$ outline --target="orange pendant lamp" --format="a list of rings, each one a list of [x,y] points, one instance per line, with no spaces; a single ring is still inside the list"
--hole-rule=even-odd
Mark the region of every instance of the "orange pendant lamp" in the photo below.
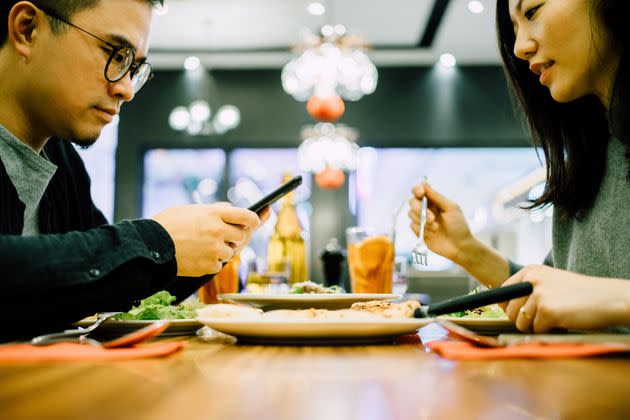
[[[306,107],[307,111],[312,118],[318,121],[325,122],[335,122],[345,113],[345,104],[341,97],[337,95],[319,96],[313,95],[308,101]]]
[[[342,169],[327,166],[326,168],[319,172],[315,176],[315,181],[318,186],[323,189],[335,189],[339,188],[344,185],[345,179],[345,175]]]

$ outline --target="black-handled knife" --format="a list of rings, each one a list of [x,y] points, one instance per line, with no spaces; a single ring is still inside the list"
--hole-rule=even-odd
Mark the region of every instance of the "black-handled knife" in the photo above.
[[[414,318],[427,318],[450,313],[473,309],[487,305],[506,301],[531,294],[533,290],[533,285],[529,282],[522,282],[513,285],[491,289],[474,294],[454,298],[434,304],[417,308],[414,312]]]

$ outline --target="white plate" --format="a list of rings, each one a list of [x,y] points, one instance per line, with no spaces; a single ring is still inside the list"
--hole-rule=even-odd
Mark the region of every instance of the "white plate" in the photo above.
[[[291,320],[255,318],[244,319],[224,318],[199,318],[198,320],[213,329],[237,337],[239,342],[248,343],[291,344],[360,344],[380,342],[392,342],[395,337],[405,334],[415,333],[419,328],[426,324],[423,319],[384,319],[380,320],[368,319],[353,320],[347,319],[309,319]]]
[[[518,332],[513,322],[508,319],[502,318],[455,318],[442,316],[440,317],[456,324],[464,327],[476,333],[484,335],[497,335],[507,333],[511,333]],[[423,322],[422,326],[428,325],[429,323],[433,322],[433,318],[427,318],[425,319],[418,319],[418,321]]]
[[[234,293],[232,294],[224,294],[218,295],[219,299],[237,302],[260,308],[266,311],[277,309],[307,309],[311,308],[322,309],[340,309],[349,308],[354,302],[362,302],[378,300],[391,300],[400,298],[402,295],[394,294],[355,294],[351,293],[331,294],[263,294]]]
[[[119,336],[131,332],[149,325],[158,320],[106,320],[91,334],[106,336]],[[204,325],[195,319],[174,319],[169,321],[169,327],[159,336],[172,336],[195,335],[196,331]],[[89,317],[74,324],[80,327],[86,327],[90,325],[95,321],[94,317]]]

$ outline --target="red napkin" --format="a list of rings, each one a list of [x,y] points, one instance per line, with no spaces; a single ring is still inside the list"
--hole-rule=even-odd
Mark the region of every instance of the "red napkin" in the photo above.
[[[167,356],[177,352],[184,347],[185,342],[171,342],[148,344],[140,344],[130,347],[108,349],[87,344],[71,343],[59,343],[43,346],[36,346],[28,344],[12,344],[0,346],[0,362],[26,362],[49,361],[91,361],[124,360]]]
[[[551,359],[572,358],[616,354],[630,354],[630,345],[625,344],[575,343],[530,343],[501,347],[492,348],[480,347],[468,342],[449,340],[446,341],[433,341],[426,344],[432,351],[447,359],[456,360],[477,360],[522,358],[535,359]]]

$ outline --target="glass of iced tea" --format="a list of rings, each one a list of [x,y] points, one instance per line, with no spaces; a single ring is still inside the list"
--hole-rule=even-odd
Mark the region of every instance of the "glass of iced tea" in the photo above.
[[[352,293],[392,293],[392,283],[394,263],[394,244],[391,232],[380,232],[372,229],[359,227],[351,227],[346,230],[347,244],[347,256],[351,282]]]

